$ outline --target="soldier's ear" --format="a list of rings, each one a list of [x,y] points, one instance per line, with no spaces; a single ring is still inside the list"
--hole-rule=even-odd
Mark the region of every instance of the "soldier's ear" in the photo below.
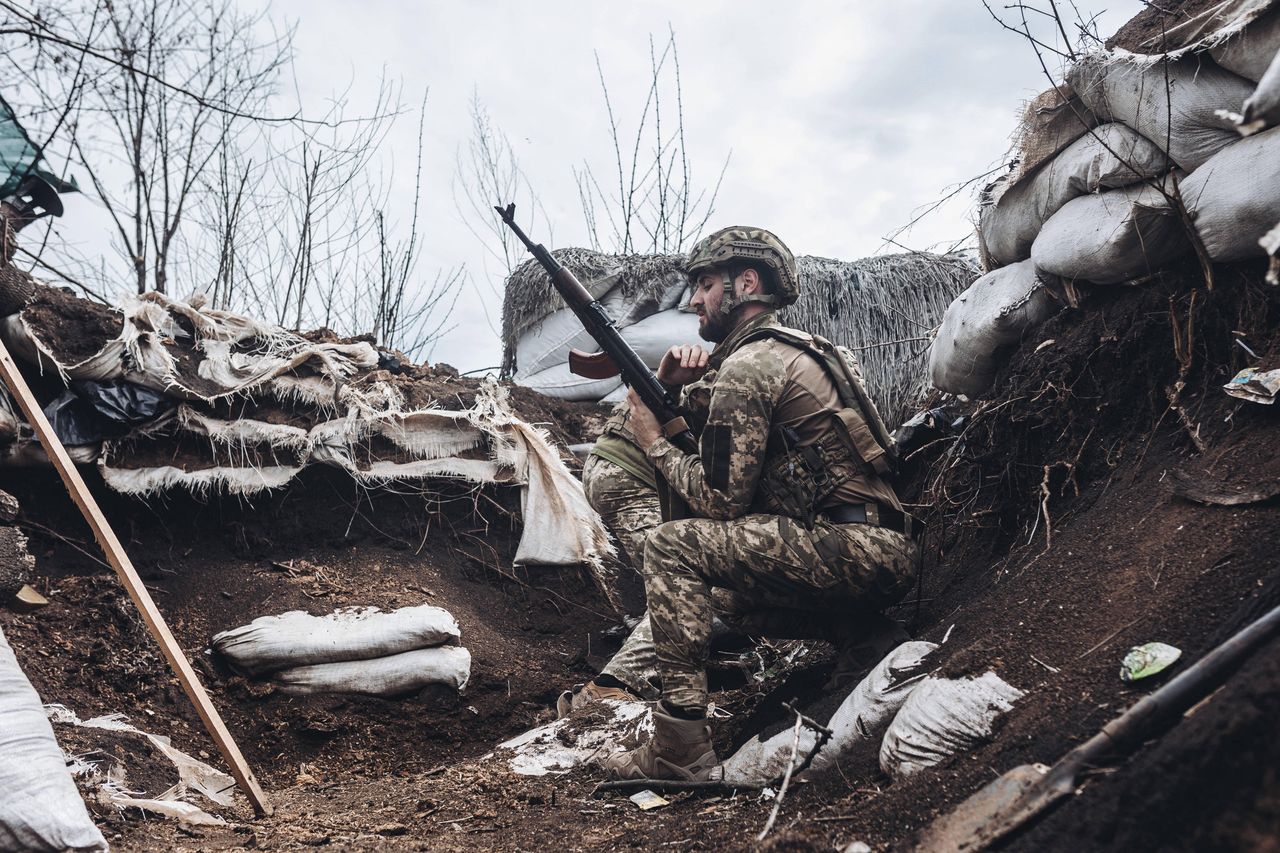
[[[742,281],[742,285],[741,289],[743,295],[757,295],[762,293],[762,282],[756,269],[748,266],[741,275]]]

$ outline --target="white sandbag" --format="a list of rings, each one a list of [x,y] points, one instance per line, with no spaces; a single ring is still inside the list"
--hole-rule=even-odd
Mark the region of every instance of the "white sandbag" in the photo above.
[[[516,365],[518,375],[530,375],[567,360],[569,350],[575,348],[590,352],[596,351],[598,346],[584,328],[582,323],[570,308],[565,307],[554,311],[527,328],[516,341]],[[599,299],[606,312],[620,328],[636,321],[634,300],[628,300],[621,294],[621,289],[616,287]]]
[[[1264,255],[1259,241],[1280,218],[1280,127],[1239,140],[1182,181],[1182,193],[1193,213],[1196,228],[1211,258],[1220,263]]]
[[[820,773],[834,768],[839,760],[861,742],[879,738],[913,689],[921,682],[923,661],[938,645],[924,641],[911,641],[902,644],[885,656],[849,694],[826,724],[832,731],[831,738],[815,756],[808,773]],[[748,741],[723,763],[725,781],[731,784],[766,784],[782,776],[792,755],[792,745],[797,739],[789,727],[764,740],[758,735]],[[812,748],[817,736],[813,730],[805,727],[800,732],[796,754],[801,760]]]
[[[1161,191],[1145,184],[1080,197],[1068,202],[1044,224],[1032,247],[1031,257],[1039,273],[1098,284],[1118,284],[1148,275],[1165,267],[1191,249],[1184,226]],[[1163,185],[1171,188],[1174,178],[1169,176]]]
[[[882,770],[891,777],[900,778],[938,764],[946,758],[969,750],[991,737],[996,718],[1008,711],[1024,693],[1006,683],[992,671],[978,677],[955,679],[926,678],[911,693],[891,723],[882,742],[879,761]]]
[[[22,671],[4,635],[0,631],[0,850],[49,851],[104,851],[108,849],[105,839],[90,818],[80,794],[69,772],[38,695]]]
[[[344,608],[324,616],[314,616],[303,611],[292,611],[277,615],[262,616],[243,626],[218,633],[212,639],[212,649],[225,656],[236,670],[248,675],[256,675],[290,667],[346,661],[366,660],[459,641],[460,632],[457,622],[448,611],[428,604],[383,612],[376,608]]]
[[[564,362],[527,376],[518,375],[512,379],[516,384],[529,388],[545,395],[571,401],[596,401],[602,398],[620,385],[622,381],[617,377],[598,380],[581,377],[571,373],[568,363]]]
[[[1250,134],[1266,128],[1280,125],[1280,54],[1277,55],[1264,75],[1253,93],[1245,102],[1242,109],[1241,124],[1246,126]]]
[[[356,660],[297,667],[279,671],[272,676],[272,680],[282,692],[294,694],[349,693],[384,696],[396,696],[416,691],[433,684],[441,684],[460,691],[465,687],[470,677],[471,655],[466,648],[459,646],[441,646],[415,650],[369,660]]]
[[[980,211],[980,232],[987,256],[993,265],[1004,265],[1030,258],[1032,243],[1046,220],[1071,199],[1103,189],[1128,186],[1146,178],[1159,176],[1168,170],[1168,157],[1160,148],[1123,124],[1108,122],[1073,143],[1031,175],[1005,190],[994,203],[983,206]]]
[[[624,400],[628,395],[629,389],[625,384],[621,384],[598,401],[602,404],[615,404]]]
[[[1174,163],[1187,172],[1197,168],[1238,137],[1231,120],[1218,112],[1238,109],[1254,90],[1252,83],[1222,68],[1205,55],[1190,55],[1171,61],[1114,51],[1084,55],[1066,74],[1075,91],[1093,111],[1108,120],[1124,123],[1155,144],[1165,147]]]
[[[689,344],[698,344],[709,347],[698,335],[698,315],[680,311],[673,308],[652,315],[622,330],[622,337],[637,353],[649,368],[656,370],[666,352],[674,345]]]
[[[1226,41],[1211,49],[1210,54],[1217,63],[1226,69],[1249,80],[1259,81],[1280,51],[1280,6],[1273,6],[1269,11],[1264,13]]]
[[[943,391],[975,397],[989,391],[1001,362],[1001,349],[1019,341],[1025,332],[1053,314],[1058,306],[1036,273],[1034,262],[1027,260],[995,270],[979,278],[950,304],[929,353],[929,372],[934,386]]]

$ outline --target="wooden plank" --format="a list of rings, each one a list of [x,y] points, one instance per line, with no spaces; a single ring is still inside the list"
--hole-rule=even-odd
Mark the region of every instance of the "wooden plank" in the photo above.
[[[96,539],[141,614],[148,629],[156,640],[241,789],[246,794],[258,816],[271,815],[272,808],[254,775],[140,578],[121,544],[48,421],[4,344],[0,341],[0,374],[33,428],[75,502],[92,529]]]

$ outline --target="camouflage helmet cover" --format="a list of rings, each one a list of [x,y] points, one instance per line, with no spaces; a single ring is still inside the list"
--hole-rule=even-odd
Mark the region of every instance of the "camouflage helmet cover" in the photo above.
[[[773,271],[776,283],[776,305],[783,306],[794,303],[798,297],[798,282],[797,269],[793,254],[779,238],[768,230],[747,226],[732,226],[719,230],[702,239],[691,250],[686,261],[685,270],[691,281],[709,269],[740,263],[749,265],[759,263]]]

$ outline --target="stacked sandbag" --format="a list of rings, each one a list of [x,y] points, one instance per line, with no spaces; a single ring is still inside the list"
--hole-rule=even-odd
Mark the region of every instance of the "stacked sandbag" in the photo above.
[[[267,677],[283,692],[296,694],[347,693],[387,696],[407,694],[431,684],[442,684],[461,691],[470,677],[470,652],[458,645],[460,633],[456,620],[444,609],[425,605],[384,612],[376,608],[344,608],[322,617],[299,611],[260,617],[247,625],[215,634],[211,646],[237,671],[251,677]]]
[[[1174,165],[1189,173],[1239,137],[1232,121],[1223,111],[1238,109],[1255,89],[1251,82],[1222,68],[1206,55],[1194,54],[1173,59],[1139,56],[1118,51],[1086,54],[1068,69],[1067,80],[1092,111],[1106,120],[1123,123],[1147,139],[1166,150]]]
[[[988,263],[993,267],[1024,260],[1031,256],[1031,247],[1045,222],[1072,199],[1103,190],[1125,187],[1168,172],[1168,158],[1160,148],[1122,123],[1108,123],[1093,129],[1044,163],[1032,174],[1010,185],[1010,176],[1005,176],[988,193],[989,202],[981,206],[979,231]]]
[[[545,347],[547,354],[538,364],[548,364],[532,374],[521,370],[513,377],[515,382],[543,394],[573,401],[591,401],[600,400],[622,386],[621,379],[617,377],[600,380],[577,376],[570,371],[567,359],[570,348],[594,353],[599,347],[583,329],[581,322],[571,315],[579,333],[559,347]],[[664,354],[674,345],[698,343],[709,347],[699,336],[697,315],[674,307],[659,311],[644,318],[621,326],[621,336],[637,353],[650,369],[656,370]],[[535,326],[521,338],[526,350],[534,349],[527,339],[539,334]],[[635,316],[634,306],[629,306],[621,316],[628,318]]]
[[[1143,184],[1079,197],[1068,202],[1045,223],[1032,246],[1031,258],[1038,273],[1098,284],[1117,284],[1148,275],[1167,266],[1190,250],[1185,224],[1171,204],[1170,196],[1181,173],[1174,172],[1156,185]]]
[[[1264,255],[1259,242],[1280,218],[1280,128],[1274,128],[1238,141],[1212,158],[1183,181],[1182,194],[1192,211],[1195,227],[1210,257],[1217,262],[1236,261]]]
[[[832,733],[830,738],[814,756],[808,772],[818,774],[835,769],[840,759],[850,753],[859,743],[880,738],[927,670],[927,657],[938,648],[936,644],[923,641],[910,641],[899,646],[885,656],[849,694],[826,723]],[[755,736],[742,745],[723,765],[725,783],[764,785],[782,777],[793,754],[793,742],[796,755],[803,756],[813,749],[818,734],[808,726],[801,730],[798,741],[789,726],[770,737]]]
[[[1273,60],[1280,52],[1280,5],[1273,6],[1211,48],[1209,52],[1215,61],[1224,68],[1244,78],[1255,81],[1262,80]]]
[[[1059,307],[1038,275],[1033,261],[1027,260],[995,270],[979,278],[948,307],[936,337],[929,350],[929,372],[934,386],[947,392],[974,397],[981,396],[991,388],[1007,347],[1019,342],[1026,332],[1052,315]]]
[[[69,771],[39,697],[22,671],[4,635],[0,631],[0,850],[45,851],[106,851],[107,843],[91,819]]]
[[[883,738],[879,757],[881,770],[894,779],[905,777],[937,764],[949,757],[968,751],[992,737],[996,720],[1012,709],[1013,704],[1025,694],[1000,679],[993,671],[979,677],[951,679],[927,677],[912,691],[894,718]]]

